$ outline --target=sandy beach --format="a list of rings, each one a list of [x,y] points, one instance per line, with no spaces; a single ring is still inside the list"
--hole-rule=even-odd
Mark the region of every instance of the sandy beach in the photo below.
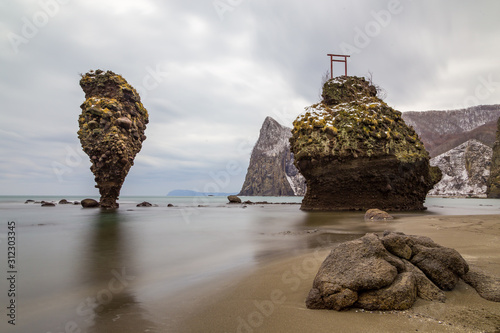
[[[272,261],[242,274],[239,278],[220,282],[208,295],[190,304],[189,319],[177,322],[171,331],[182,332],[235,332],[239,333],[268,332],[500,332],[500,304],[482,299],[473,288],[461,281],[454,290],[446,293],[447,299],[446,303],[430,302],[419,299],[411,310],[388,312],[353,310],[340,312],[323,310],[308,310],[304,302],[320,264],[329,253],[328,245],[315,250]],[[500,277],[500,215],[448,216],[439,215],[407,216],[400,217],[391,222],[366,222],[375,223],[383,229],[430,237],[439,244],[458,250],[470,265],[474,265],[495,276]],[[300,237],[309,237],[311,242],[328,240],[328,227],[323,227],[313,235],[304,235]]]

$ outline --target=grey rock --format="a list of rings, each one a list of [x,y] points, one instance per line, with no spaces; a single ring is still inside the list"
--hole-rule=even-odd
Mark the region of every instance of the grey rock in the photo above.
[[[417,298],[417,285],[415,276],[410,272],[404,272],[406,273],[399,274],[391,285],[382,289],[365,292],[360,294],[356,303],[355,306],[368,310],[405,310],[411,308]]]
[[[300,196],[305,194],[306,189],[305,180],[294,164],[294,155],[291,153],[289,139],[292,135],[291,128],[283,126],[271,117],[266,118],[261,128],[259,138],[252,151],[249,165],[246,176],[239,195],[246,196]]]
[[[339,244],[334,248],[319,268],[311,289],[306,300],[306,307],[314,309],[329,309],[340,310],[350,307],[358,307],[369,310],[402,310],[410,308],[418,297],[426,300],[444,302],[445,298],[444,290],[450,290],[454,288],[460,277],[469,276],[474,280],[475,274],[465,275],[469,270],[468,265],[456,250],[441,246],[428,237],[408,235],[401,233],[385,232],[381,237],[375,234],[367,234],[361,238]],[[488,280],[480,276],[482,280],[497,283],[492,289],[498,291],[498,280]]]
[[[489,275],[479,268],[477,267],[471,266],[468,272],[464,275],[462,277],[465,282],[473,287],[478,293],[482,297],[486,299],[491,301],[500,302],[500,278],[494,277]]]
[[[431,281],[427,277],[420,269],[412,264],[408,260],[403,260],[405,266],[405,270],[412,273],[415,277],[417,286],[418,296],[424,300],[433,301],[445,302],[446,298],[444,292],[440,289]]]

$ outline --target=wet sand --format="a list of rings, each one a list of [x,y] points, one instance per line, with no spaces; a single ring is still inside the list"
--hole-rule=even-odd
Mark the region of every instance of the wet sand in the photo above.
[[[189,308],[188,319],[179,320],[168,330],[174,332],[236,332],[240,333],[267,332],[500,332],[500,304],[482,299],[473,288],[461,281],[453,291],[446,293],[447,299],[446,303],[430,302],[419,299],[411,310],[388,312],[352,310],[340,312],[324,310],[308,310],[304,302],[320,264],[329,253],[328,246],[263,264],[241,274],[239,278],[222,280],[210,287],[199,291],[205,297],[195,298],[196,291],[189,292],[185,299]],[[430,237],[439,244],[458,250],[470,265],[474,265],[495,276],[500,277],[500,215],[457,216],[427,215],[425,216],[402,216],[391,222],[377,222],[382,229],[426,236]],[[310,238],[312,242],[320,235],[328,235],[328,227],[324,227],[319,230],[317,235],[301,235]],[[171,304],[172,299],[164,302]]]

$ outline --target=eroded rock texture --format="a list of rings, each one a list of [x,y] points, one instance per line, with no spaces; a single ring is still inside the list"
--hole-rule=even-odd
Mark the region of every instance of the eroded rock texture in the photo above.
[[[469,267],[467,263],[456,250],[441,246],[427,237],[406,235],[401,233],[385,232],[383,236],[368,234],[359,239],[342,243],[332,250],[321,266],[314,280],[312,288],[306,300],[307,307],[313,309],[329,309],[340,310],[351,307],[362,308],[368,310],[402,310],[410,308],[418,297],[427,300],[445,302],[445,296],[443,290],[452,290],[460,278],[468,272]]]
[[[95,70],[83,75],[80,81],[80,85],[85,93],[86,100],[81,106],[82,112],[79,118],[79,128],[78,135],[84,151],[89,156],[92,163],[91,170],[95,176],[95,180],[101,196],[100,205],[104,208],[118,208],[117,200],[123,183],[134,161],[135,156],[142,149],[142,142],[147,138],[144,134],[148,120],[148,113],[142,104],[138,93],[124,78],[110,71],[105,72],[100,70]]]
[[[251,157],[245,180],[239,195],[246,196],[303,196],[305,193],[305,179],[299,172],[293,163],[294,159],[290,151],[289,139],[291,135],[291,129],[280,125],[277,121],[270,117],[266,117],[261,129],[259,138],[252,151]]]
[[[496,140],[493,147],[493,157],[492,155],[490,174],[487,185],[487,198],[500,198],[500,117],[497,123],[497,129]]]
[[[306,179],[307,189],[301,208],[305,210],[365,210],[375,207],[385,210],[421,210],[427,193],[442,177],[439,169],[430,167],[428,154],[415,131],[402,120],[400,112],[393,109],[376,96],[376,88],[363,78],[343,76],[328,81],[323,85],[322,102],[309,107],[295,120],[290,141],[295,158],[295,164]]]

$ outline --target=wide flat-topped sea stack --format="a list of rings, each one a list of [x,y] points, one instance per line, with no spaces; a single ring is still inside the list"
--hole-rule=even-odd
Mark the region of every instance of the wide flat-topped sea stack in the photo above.
[[[91,170],[95,176],[95,180],[101,196],[100,205],[105,208],[118,208],[117,200],[124,180],[134,162],[135,155],[142,149],[142,142],[147,138],[144,134],[148,120],[148,113],[142,104],[138,93],[124,78],[110,71],[96,70],[83,75],[80,81],[80,85],[85,93],[86,100],[81,106],[82,112],[79,118],[79,128],[78,135],[83,149],[90,158],[92,163]]]
[[[427,193],[442,177],[439,169],[430,167],[428,153],[412,127],[407,126],[401,117],[401,112],[394,110],[377,97],[377,89],[363,78],[343,76],[328,81],[323,85],[322,101],[309,107],[295,120],[290,141],[296,165],[307,181],[307,191],[301,206],[302,210],[363,210],[373,208],[388,210],[425,210],[423,203]]]

